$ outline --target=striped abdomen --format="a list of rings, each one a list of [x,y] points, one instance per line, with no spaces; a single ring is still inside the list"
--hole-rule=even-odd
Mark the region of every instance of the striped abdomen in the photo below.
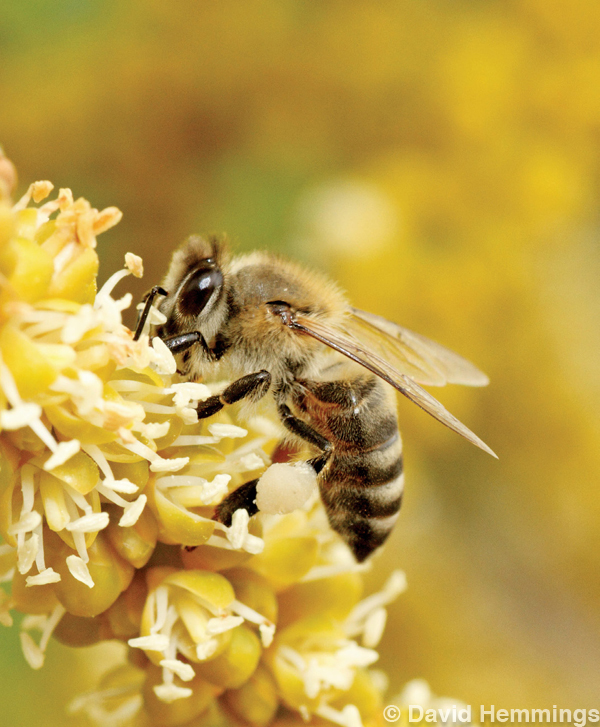
[[[351,379],[324,382],[300,381],[302,390],[294,398],[294,403],[303,418],[333,445],[333,451],[319,478],[320,493],[332,528],[345,539],[360,563],[385,541],[394,526],[401,505],[403,480],[402,444],[398,430],[395,406],[395,395],[386,385],[373,375],[362,372]]]

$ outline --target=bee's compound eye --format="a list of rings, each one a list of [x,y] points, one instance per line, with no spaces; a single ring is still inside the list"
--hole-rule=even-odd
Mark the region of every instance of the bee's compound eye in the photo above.
[[[203,311],[214,292],[222,286],[223,278],[221,271],[215,267],[211,266],[198,269],[189,276],[182,287],[178,296],[178,308],[183,315],[188,315],[192,316],[197,315]]]

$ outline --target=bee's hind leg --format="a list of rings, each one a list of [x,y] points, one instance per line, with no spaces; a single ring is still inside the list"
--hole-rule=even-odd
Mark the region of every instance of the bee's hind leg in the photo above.
[[[242,485],[232,492],[223,500],[217,505],[213,519],[229,527],[231,526],[233,514],[237,509],[245,509],[251,517],[258,512],[258,508],[256,504],[256,499],[258,479],[255,479]]]
[[[232,404],[246,398],[255,401],[259,399],[267,393],[271,383],[271,375],[267,370],[262,370],[242,377],[228,385],[221,394],[214,395],[199,403],[197,408],[198,418],[201,419],[206,418],[220,411],[224,406]]]
[[[302,420],[294,416],[287,405],[281,404],[278,409],[283,424],[291,432],[321,450],[321,454],[308,461],[318,475],[327,463],[333,447],[330,442]],[[239,509],[245,509],[251,517],[259,511],[256,505],[257,484],[259,480],[255,479],[242,485],[228,495],[216,508],[214,519],[229,527],[231,525],[233,513]],[[252,377],[258,377],[258,374],[267,372],[257,372],[259,373],[244,377],[230,385],[220,396],[210,398],[200,404],[200,407],[213,399],[215,407],[220,398],[224,398],[229,389]],[[224,405],[220,403],[218,411]],[[241,384],[239,388],[245,388]]]

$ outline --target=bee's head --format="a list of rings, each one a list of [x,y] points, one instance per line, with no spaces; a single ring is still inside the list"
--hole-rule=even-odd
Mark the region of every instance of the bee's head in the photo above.
[[[193,235],[175,252],[162,285],[168,291],[168,295],[161,304],[160,309],[168,317],[157,333],[162,337],[199,330],[208,341],[215,336],[221,325],[227,310],[226,277],[224,270],[229,262],[226,244],[215,237],[203,237],[199,235]]]
[[[214,238],[191,236],[175,254],[162,284],[169,294],[159,307],[168,319],[156,332],[162,338],[199,330],[209,346],[240,375],[267,368],[276,377],[286,371],[301,371],[313,357],[314,352],[323,346],[286,325],[287,316],[304,315],[334,322],[346,309],[345,299],[330,281],[295,264],[266,253],[252,253],[229,260],[226,244]],[[183,355],[191,362],[183,368],[193,374],[204,374],[210,361],[199,351]]]

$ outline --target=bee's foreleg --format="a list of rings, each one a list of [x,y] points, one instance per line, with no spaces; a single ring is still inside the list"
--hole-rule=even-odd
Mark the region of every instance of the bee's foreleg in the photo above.
[[[216,508],[213,520],[216,520],[229,527],[231,526],[233,514],[237,509],[245,509],[251,517],[258,512],[256,501],[258,479],[255,479],[242,485],[228,495]]]
[[[199,403],[197,408],[198,418],[201,419],[206,418],[220,411],[224,406],[232,404],[246,398],[256,401],[266,394],[271,384],[271,376],[269,372],[264,369],[255,373],[244,376],[227,386],[224,391],[220,394],[212,396]]]
[[[144,298],[144,307],[138,319],[133,340],[138,342],[148,318],[153,303],[156,296],[167,296],[168,292],[159,286],[154,286]]]

